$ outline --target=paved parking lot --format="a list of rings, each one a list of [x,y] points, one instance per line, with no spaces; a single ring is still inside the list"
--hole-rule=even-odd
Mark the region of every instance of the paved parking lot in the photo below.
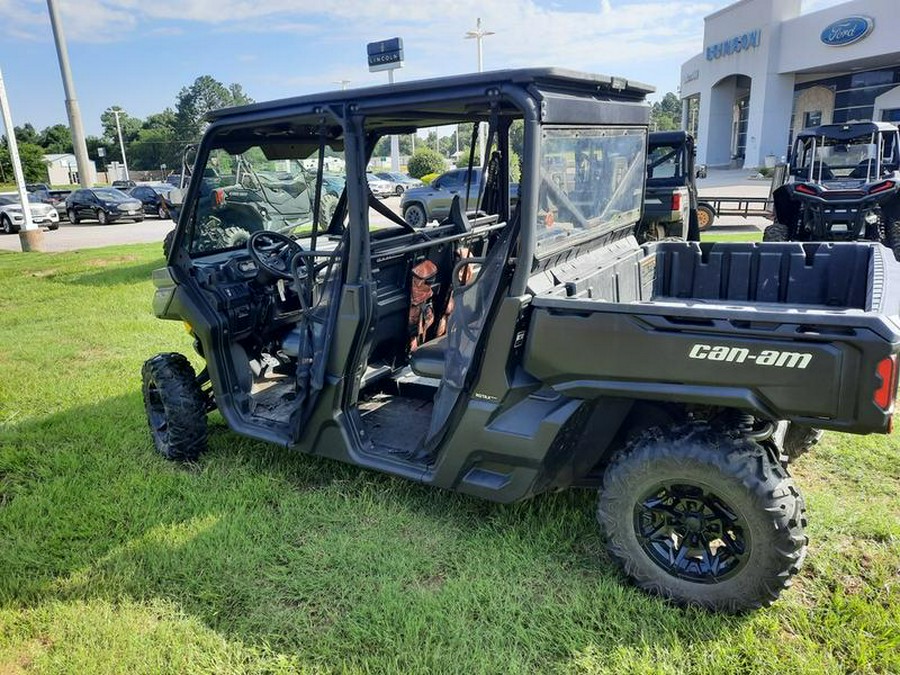
[[[85,223],[74,225],[64,221],[56,232],[46,231],[44,237],[44,247],[46,251],[56,252],[123,244],[162,242],[163,238],[175,225],[171,220],[160,220],[152,216],[139,223],[123,222],[104,226],[94,223]],[[711,170],[708,178],[699,181],[699,195],[722,195],[742,197],[757,196],[767,196],[769,188],[768,180],[749,180],[747,171],[737,171]],[[745,219],[738,216],[716,218],[711,232],[728,232],[739,233],[761,230],[770,222],[764,218],[756,217]],[[0,249],[20,251],[19,236],[0,235]],[[399,197],[392,197],[383,201],[399,214]]]

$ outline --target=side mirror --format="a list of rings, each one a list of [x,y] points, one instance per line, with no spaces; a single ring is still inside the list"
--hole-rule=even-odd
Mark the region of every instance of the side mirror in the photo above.
[[[702,179],[707,178],[708,172],[708,168],[706,164],[701,164],[696,167],[696,178],[700,178]]]
[[[174,206],[178,206],[182,205],[184,200],[184,196],[182,190],[178,188],[173,188],[168,194],[167,200]]]

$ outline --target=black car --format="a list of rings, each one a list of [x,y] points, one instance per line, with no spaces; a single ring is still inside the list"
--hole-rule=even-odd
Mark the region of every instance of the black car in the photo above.
[[[115,188],[92,188],[75,190],[66,200],[66,211],[69,221],[76,224],[85,219],[96,219],[101,224],[106,224],[123,219],[129,219],[140,223],[144,218],[144,210],[140,201]]]
[[[171,206],[167,198],[169,193],[175,188],[166,182],[157,184],[139,185],[131,189],[128,193],[131,197],[140,200],[143,205],[144,213],[157,216],[161,219],[171,219],[170,206]]]

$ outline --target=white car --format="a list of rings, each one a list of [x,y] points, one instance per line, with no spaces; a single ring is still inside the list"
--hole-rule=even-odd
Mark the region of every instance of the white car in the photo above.
[[[394,188],[393,184],[378,177],[371,173],[366,173],[369,188],[376,198],[381,198],[390,196],[394,194]]]
[[[18,233],[24,223],[24,216],[19,195],[17,192],[0,193],[0,229],[6,234]],[[39,226],[47,226],[51,231],[59,228],[59,216],[54,206],[42,202],[38,197],[29,195],[29,203],[33,222]]]

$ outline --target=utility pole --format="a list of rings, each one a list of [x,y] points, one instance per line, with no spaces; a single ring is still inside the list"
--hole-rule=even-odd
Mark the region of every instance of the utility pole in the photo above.
[[[122,133],[120,125],[119,116],[121,114],[125,114],[123,110],[119,109],[112,109],[111,112],[115,115],[117,131],[125,173],[125,180],[129,180],[129,173]]]
[[[12,118],[8,103],[2,72],[0,70],[0,109],[7,138],[10,158],[14,174],[23,215],[23,224],[19,233],[22,252],[42,250],[43,231],[35,226],[33,222],[17,145]]]
[[[399,172],[400,165],[399,160],[399,136],[396,134],[392,134],[390,138],[391,158],[391,171],[395,173]],[[394,68],[388,70],[389,82],[390,86],[394,84]]]
[[[66,43],[55,0],[47,0],[51,25],[55,41],[61,75],[66,97],[66,106],[81,187],[88,188],[91,184],[90,161],[88,156],[80,110],[76,95],[70,67]]]
[[[478,73],[483,72],[483,41],[484,37],[496,34],[492,31],[483,30],[480,16],[476,22],[476,28],[466,32],[465,39],[475,39],[477,43],[477,57]],[[486,133],[484,123],[481,122],[479,130],[479,154],[480,162],[483,166],[485,159],[485,137]]]

